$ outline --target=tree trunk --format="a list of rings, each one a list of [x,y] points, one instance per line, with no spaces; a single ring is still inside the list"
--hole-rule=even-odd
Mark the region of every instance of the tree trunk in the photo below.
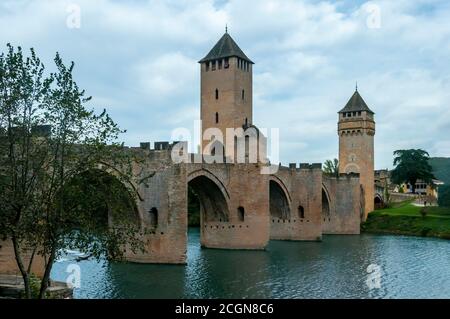
[[[24,284],[25,296],[26,299],[31,299],[31,291],[30,287],[29,274],[25,268],[22,259],[19,245],[15,236],[13,236],[12,239],[14,251],[16,262],[21,273],[23,280]]]
[[[27,273],[31,273],[31,269],[35,254],[36,254],[37,248],[38,247],[34,247],[33,250],[32,255],[31,253],[30,259],[28,264]]]
[[[47,289],[49,286],[50,275],[55,258],[56,252],[56,244],[53,244],[51,250],[49,258],[47,263],[45,269],[44,275],[41,281],[41,286],[39,294],[39,299],[45,299]]]
[[[410,184],[411,182],[412,193],[415,194],[416,192],[416,184],[417,180],[412,181],[411,179]]]

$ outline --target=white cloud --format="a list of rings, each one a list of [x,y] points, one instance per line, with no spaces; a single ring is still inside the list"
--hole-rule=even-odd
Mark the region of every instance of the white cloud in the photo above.
[[[142,93],[151,96],[155,96],[159,99],[164,99],[175,94],[181,98],[186,94],[190,95],[192,91],[192,84],[199,78],[197,75],[199,68],[195,60],[189,58],[178,52],[176,52],[156,57],[156,58],[133,65],[133,71],[131,77],[135,76],[141,89]]]

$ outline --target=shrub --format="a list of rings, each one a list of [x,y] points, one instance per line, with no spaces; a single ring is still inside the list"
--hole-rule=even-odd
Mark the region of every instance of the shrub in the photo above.
[[[38,298],[41,286],[41,279],[35,275],[36,274],[31,273],[29,278],[31,294],[31,298],[36,299]],[[25,298],[26,295],[24,290],[21,294],[21,298]]]
[[[425,227],[421,229],[421,235],[422,237],[426,237],[432,229],[427,227]]]
[[[420,213],[423,218],[425,218],[428,212],[427,208],[425,207],[424,207],[420,209]]]

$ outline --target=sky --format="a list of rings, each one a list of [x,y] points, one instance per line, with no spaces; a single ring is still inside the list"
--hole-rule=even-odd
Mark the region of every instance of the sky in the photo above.
[[[1,0],[0,5],[0,51],[5,52],[7,43],[27,49],[33,47],[50,72],[54,68],[53,59],[57,51],[66,62],[75,61],[74,75],[77,82],[93,99],[89,106],[101,111],[105,107],[112,117],[127,132],[120,137],[127,145],[136,146],[141,142],[169,141],[173,130],[184,127],[192,130],[200,115],[200,70],[197,62],[206,55],[223,34],[227,24],[230,35],[254,63],[254,124],[261,128],[280,128],[280,159],[283,164],[321,162],[338,156],[337,113],[354,93],[356,82],[361,95],[376,114],[375,168],[392,168],[392,152],[397,149],[420,148],[427,150],[431,156],[450,157],[450,0],[319,1],[297,0],[169,0],[165,1],[145,0]]]

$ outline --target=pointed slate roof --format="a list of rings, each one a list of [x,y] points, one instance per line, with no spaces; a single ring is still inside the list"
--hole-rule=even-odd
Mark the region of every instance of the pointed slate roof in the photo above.
[[[222,37],[207,55],[203,59],[198,62],[201,63],[213,60],[220,59],[228,57],[238,57],[250,63],[254,64],[245,54],[239,47],[229,34],[226,32]]]
[[[359,93],[357,89],[346,105],[343,109],[338,112],[339,113],[351,112],[358,111],[366,111],[366,112],[374,114],[374,113],[367,105]]]

